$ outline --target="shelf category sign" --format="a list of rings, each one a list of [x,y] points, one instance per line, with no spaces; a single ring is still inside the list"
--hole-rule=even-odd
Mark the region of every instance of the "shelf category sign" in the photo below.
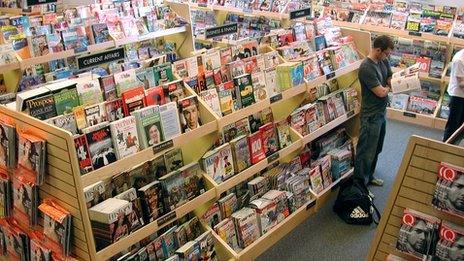
[[[26,1],[27,5],[28,6],[32,6],[46,4],[52,3],[56,3],[58,1],[56,0],[28,0]]]
[[[205,38],[207,39],[220,36],[226,35],[233,34],[238,32],[238,24],[236,23],[231,23],[229,24],[228,24],[220,26],[208,28],[205,29]]]
[[[77,61],[79,69],[84,69],[92,67],[111,62],[113,62],[124,59],[125,55],[124,48],[119,48],[108,51],[99,53],[81,57],[77,57]]]
[[[291,11],[289,17],[290,15],[290,19],[295,19],[304,17],[312,15],[311,14],[311,9],[309,6],[308,8],[298,9],[300,10]]]

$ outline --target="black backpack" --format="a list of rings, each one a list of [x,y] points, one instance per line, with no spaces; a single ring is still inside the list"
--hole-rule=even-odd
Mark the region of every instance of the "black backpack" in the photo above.
[[[374,204],[373,199],[369,196],[369,192],[364,182],[355,179],[351,178],[341,184],[338,196],[333,207],[334,212],[344,221],[349,224],[358,225],[369,225],[373,223],[378,224],[381,217],[380,213]],[[374,216],[375,213],[376,219]]]

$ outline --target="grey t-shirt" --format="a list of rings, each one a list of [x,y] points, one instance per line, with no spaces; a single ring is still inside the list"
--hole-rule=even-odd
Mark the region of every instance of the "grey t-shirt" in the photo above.
[[[392,71],[388,59],[384,59],[378,63],[375,62],[369,58],[366,58],[361,64],[359,69],[358,76],[361,86],[362,98],[361,105],[361,114],[365,116],[370,116],[376,114],[380,114],[384,115],[385,113],[388,100],[388,97],[379,97],[373,93],[371,89],[380,85],[386,88],[387,84],[387,79],[392,76]]]

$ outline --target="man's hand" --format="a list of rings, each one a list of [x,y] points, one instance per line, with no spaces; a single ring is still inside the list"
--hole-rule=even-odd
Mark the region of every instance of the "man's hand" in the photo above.
[[[389,92],[390,92],[390,87],[384,87],[379,85],[379,86],[372,88],[371,91],[377,96],[381,98],[386,97],[387,97]]]
[[[464,89],[464,77],[456,77],[458,82],[458,86],[462,89]]]

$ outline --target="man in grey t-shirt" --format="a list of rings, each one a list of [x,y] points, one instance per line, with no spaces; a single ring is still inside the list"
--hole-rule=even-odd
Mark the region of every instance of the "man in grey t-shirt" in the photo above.
[[[383,35],[376,38],[373,43],[373,47],[366,58],[360,66],[358,76],[361,86],[362,97],[361,108],[361,123],[359,140],[357,146],[354,173],[354,178],[363,180],[366,185],[372,185],[383,186],[383,180],[374,177],[375,168],[377,163],[379,153],[382,151],[385,135],[386,122],[385,118],[388,99],[388,94],[390,89],[392,73],[388,58],[391,52],[394,48],[393,40],[387,36]]]

